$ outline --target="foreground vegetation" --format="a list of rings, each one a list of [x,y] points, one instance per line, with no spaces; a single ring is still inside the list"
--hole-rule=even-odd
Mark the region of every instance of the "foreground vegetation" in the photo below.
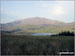
[[[54,54],[52,55],[57,54],[62,51],[68,51],[73,52],[74,50],[74,37],[72,36],[33,36],[29,35],[31,36],[25,35],[14,35],[0,34],[2,35],[1,38],[1,54],[4,55],[10,55],[8,54],[13,55],[50,55]]]

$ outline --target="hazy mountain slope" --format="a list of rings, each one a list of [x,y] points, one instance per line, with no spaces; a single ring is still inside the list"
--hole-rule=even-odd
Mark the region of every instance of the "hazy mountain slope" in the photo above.
[[[64,23],[62,22],[61,22],[54,20],[49,19],[45,18],[36,17],[32,18],[29,18],[21,21],[22,24],[26,24],[33,25],[38,25],[47,24],[51,24],[58,25]]]
[[[74,22],[70,23],[66,23],[58,21],[45,18],[35,17],[31,18],[29,18],[21,20],[16,21],[9,23],[5,24],[1,24],[1,30],[6,31],[10,31],[14,33],[21,33],[19,34],[28,33],[33,33],[46,32],[58,33],[62,31],[69,31],[67,30],[71,31],[75,31],[74,30],[75,25],[74,27],[75,23]]]
[[[61,25],[66,24],[63,22],[61,22],[54,20],[44,18],[36,17],[32,17],[34,18],[29,18],[21,20],[15,21],[10,23],[4,24],[1,25],[2,29],[6,30],[4,29],[8,29],[12,28],[10,29],[14,28],[12,29],[17,28],[21,28],[26,26],[27,27],[31,25],[37,25],[41,26],[39,25],[44,26],[48,26],[49,25],[50,26],[55,25],[53,26],[58,25],[62,24]]]
[[[51,24],[55,25],[64,24],[64,22],[62,22],[58,21],[45,18],[38,17],[34,17],[32,18],[28,18],[16,21],[9,23],[6,24],[9,25],[13,25],[11,26],[16,25],[38,25],[47,24]]]

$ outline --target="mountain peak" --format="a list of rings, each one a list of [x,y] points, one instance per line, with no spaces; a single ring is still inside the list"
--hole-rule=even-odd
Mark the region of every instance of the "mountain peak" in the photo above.
[[[9,23],[6,24],[8,25],[64,25],[66,23],[59,21],[50,19],[42,17],[31,17],[33,18],[28,18],[21,20],[16,21]]]
[[[29,19],[40,19],[38,20],[42,19],[46,19],[48,18],[40,17],[33,17],[31,18],[26,18]]]
[[[14,22],[12,22],[12,24],[17,25],[45,25],[43,24],[50,25],[48,24],[53,25],[61,25],[59,24],[63,25],[64,23],[65,22],[55,21],[57,20],[52,20],[47,18],[41,17],[31,17],[33,18],[28,18]]]

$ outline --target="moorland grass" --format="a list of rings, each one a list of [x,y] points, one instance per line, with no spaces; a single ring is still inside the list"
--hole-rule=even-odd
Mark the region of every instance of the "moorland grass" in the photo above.
[[[51,55],[58,54],[58,52],[63,51],[70,51],[71,52],[72,51],[73,53],[74,49],[74,37],[72,36],[38,36],[24,35],[13,35],[1,34],[1,54],[4,55]]]

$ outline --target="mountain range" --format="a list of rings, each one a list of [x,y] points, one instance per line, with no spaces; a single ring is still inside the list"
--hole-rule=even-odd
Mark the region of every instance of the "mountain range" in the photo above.
[[[19,34],[32,33],[36,33],[45,32],[58,33],[62,31],[74,31],[75,26],[75,22],[69,23],[67,23],[55,20],[45,18],[39,17],[34,17],[32,18],[28,18],[16,21],[15,21],[8,23],[5,24],[1,24],[0,30],[3,31],[9,31],[13,33]]]

